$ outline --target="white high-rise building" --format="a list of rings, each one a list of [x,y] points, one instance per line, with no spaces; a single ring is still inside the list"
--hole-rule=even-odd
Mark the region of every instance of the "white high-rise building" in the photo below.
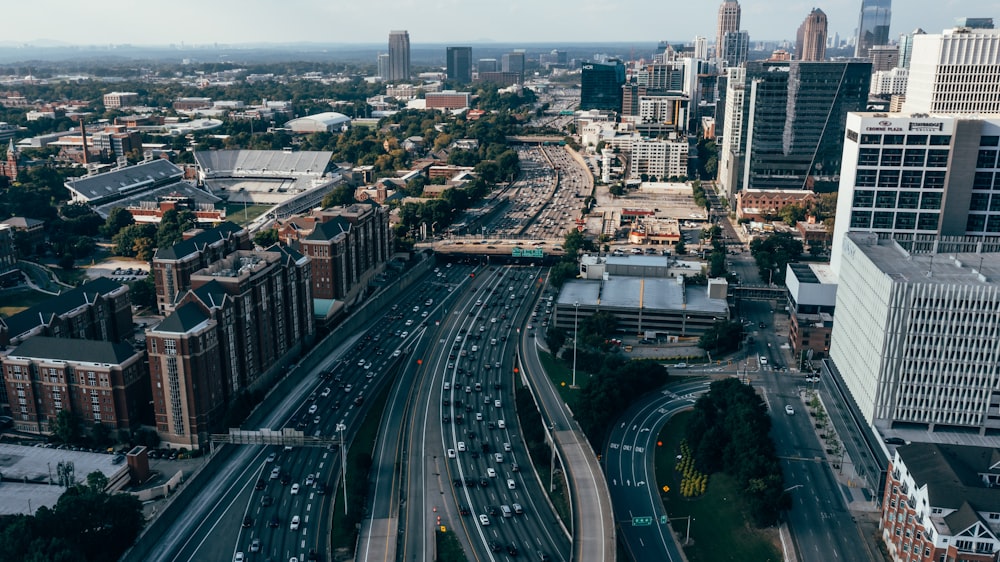
[[[893,114],[889,113],[849,113],[847,120],[830,266],[840,274],[844,240],[849,231],[869,232],[897,241],[909,250],[923,241],[944,237],[948,239],[972,237],[989,242],[1000,239],[1000,114],[992,117]]]
[[[695,59],[706,60],[708,57],[708,45],[707,38],[702,36],[696,36],[693,42],[694,49],[693,50]]]
[[[905,94],[908,80],[908,69],[897,67],[890,70],[873,72],[871,81],[870,92],[871,95],[882,96],[901,95]]]
[[[644,175],[664,181],[670,178],[686,177],[689,147],[686,138],[666,140],[642,139],[632,143],[629,178],[634,179],[640,179]]]
[[[725,106],[724,122],[718,169],[718,179],[722,192],[730,195],[736,192],[733,185],[729,185],[735,180],[740,166],[739,157],[742,153],[741,143],[744,133],[744,99],[746,92],[745,85],[746,67],[732,67],[726,69],[727,80]]]
[[[892,240],[881,239],[874,233],[850,232],[841,240],[843,257],[836,300],[836,320],[833,327],[830,355],[853,400],[868,423],[880,429],[904,426],[932,431],[976,431],[983,435],[1000,431],[1000,299],[1000,253],[978,253],[983,248],[974,241],[954,245],[943,252],[909,253]]]
[[[904,113],[953,113],[971,114],[1000,113],[1000,57],[1000,29],[955,28],[939,34],[915,34],[912,38],[912,51],[909,57],[909,76],[905,102],[902,109]]]

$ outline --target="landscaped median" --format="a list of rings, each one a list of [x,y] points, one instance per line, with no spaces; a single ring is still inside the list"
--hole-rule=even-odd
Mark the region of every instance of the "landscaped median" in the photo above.
[[[690,542],[683,548],[690,562],[728,562],[734,560],[753,562],[777,561],[782,559],[777,529],[772,528],[756,529],[746,517],[746,506],[741,497],[734,479],[724,473],[715,473],[708,478],[703,493],[699,488],[695,494],[684,496],[685,473],[678,470],[678,460],[691,412],[682,412],[672,417],[660,432],[654,461],[657,483],[670,523],[683,546],[689,536]]]

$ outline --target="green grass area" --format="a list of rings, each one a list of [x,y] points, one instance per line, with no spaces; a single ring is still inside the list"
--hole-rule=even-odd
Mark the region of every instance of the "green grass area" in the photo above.
[[[558,390],[563,401],[567,403],[571,410],[575,412],[578,401],[579,390],[571,388],[572,379],[572,368],[560,359],[547,352],[541,351],[539,353],[540,361],[548,376]],[[577,385],[580,386],[590,375],[580,370],[578,364],[577,375]]]
[[[243,204],[236,203],[225,205],[227,220],[242,226],[247,224],[254,220],[272,208],[272,206],[266,205],[247,205],[245,208]]]
[[[719,473],[711,475],[705,495],[695,498],[684,498],[680,493],[680,475],[674,468],[689,415],[686,411],[675,416],[664,426],[658,439],[664,444],[656,449],[655,464],[657,483],[661,490],[664,485],[671,487],[669,492],[660,494],[672,524],[683,542],[687,529],[687,516],[691,517],[690,536],[694,543],[684,548],[690,562],[777,562],[782,560],[780,550],[776,545],[777,533],[774,529],[761,530],[753,528],[744,515],[744,506],[739,497],[735,481],[727,475]]]
[[[35,305],[46,301],[53,296],[33,290],[25,290],[23,291],[8,293],[0,296],[0,316],[9,317]]]
[[[437,549],[436,547],[437,555],[436,561],[441,562],[466,562],[468,559],[459,540],[453,531],[449,530],[442,532],[440,530],[435,534]]]
[[[352,467],[357,466],[363,458],[371,456],[378,433],[381,420],[391,389],[391,385],[386,385],[382,392],[377,396],[359,429],[348,451],[347,466]],[[358,529],[345,530],[341,521],[344,517],[343,490],[342,480],[337,489],[331,523],[332,527],[331,535],[333,551],[346,548],[353,553]],[[367,502],[367,497],[355,497],[349,492],[352,487],[350,480],[351,476],[367,479],[367,474],[361,475],[349,470],[348,475],[348,499],[349,505],[355,505],[359,502]],[[367,493],[368,487],[366,483],[363,488]]]

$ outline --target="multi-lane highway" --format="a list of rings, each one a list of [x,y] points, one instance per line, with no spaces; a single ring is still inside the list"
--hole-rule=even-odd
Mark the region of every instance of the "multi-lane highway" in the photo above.
[[[434,535],[440,524],[458,531],[461,540],[479,560],[506,560],[525,552],[540,558],[543,554],[553,560],[568,560],[570,539],[549,505],[528,459],[514,408],[513,345],[519,326],[527,314],[525,299],[536,291],[540,270],[532,267],[483,269],[472,288],[457,304],[436,336],[437,353],[429,359],[421,386],[428,388],[426,405],[415,411],[409,441],[416,451],[410,458],[404,560],[425,560],[433,557]]]

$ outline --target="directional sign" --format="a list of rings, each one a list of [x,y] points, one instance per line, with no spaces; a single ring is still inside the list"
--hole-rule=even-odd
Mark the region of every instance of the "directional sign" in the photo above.
[[[652,525],[654,518],[650,516],[640,516],[632,518],[632,526],[648,526]]]
[[[660,518],[660,524],[667,524],[668,520],[667,516],[666,515],[662,515]]]
[[[512,257],[517,257],[540,258],[544,257],[544,253],[542,249],[530,249],[517,247],[515,246],[512,250]]]

